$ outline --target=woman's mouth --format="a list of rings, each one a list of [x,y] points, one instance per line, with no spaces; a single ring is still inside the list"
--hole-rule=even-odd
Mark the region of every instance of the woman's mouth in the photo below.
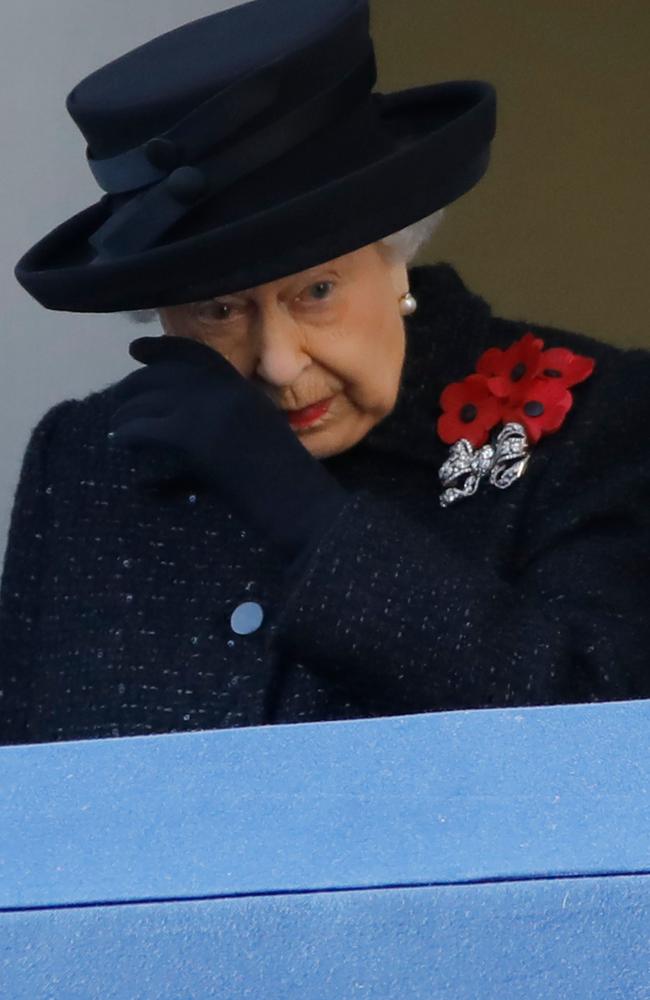
[[[310,427],[322,418],[327,412],[335,396],[329,398],[299,410],[291,411],[287,412],[289,422],[292,427],[301,428]]]

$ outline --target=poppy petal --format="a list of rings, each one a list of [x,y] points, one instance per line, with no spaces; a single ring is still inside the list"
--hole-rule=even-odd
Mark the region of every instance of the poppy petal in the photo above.
[[[488,378],[487,385],[491,393],[502,400],[508,397],[511,391],[512,383],[503,376],[493,376],[495,377]]]
[[[459,422],[455,414],[445,413],[437,419],[437,432],[442,441],[447,444],[452,444],[462,436],[459,430]]]
[[[467,439],[476,450],[481,447],[488,441],[488,430],[479,423],[478,419],[470,424],[463,425],[463,431],[458,436],[456,440],[463,438]]]
[[[585,356],[575,355],[572,360],[568,370],[568,377],[565,381],[566,386],[572,386],[586,380],[592,373],[596,366],[595,360]]]
[[[504,352],[500,349],[495,347],[487,350],[482,354],[477,363],[476,368],[477,372],[488,377],[501,374],[504,368]]]
[[[439,399],[440,404],[445,411],[449,411],[462,405],[466,400],[466,389],[463,382],[455,382],[448,385],[443,391]]]
[[[545,433],[555,433],[563,424],[567,414],[571,408],[573,403],[573,398],[571,397],[569,404],[559,403],[554,406],[545,414],[546,418],[544,428]]]
[[[502,402],[494,397],[487,397],[483,402],[480,407],[479,417],[484,426],[491,428],[501,421],[502,417]]]

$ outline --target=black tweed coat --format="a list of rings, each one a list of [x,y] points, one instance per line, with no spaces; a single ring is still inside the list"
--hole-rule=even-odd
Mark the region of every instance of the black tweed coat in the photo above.
[[[106,447],[113,386],[79,399],[64,400],[45,413],[31,435],[16,492],[0,593],[0,741],[11,744],[470,708],[650,698],[650,351],[618,349],[579,334],[493,317],[486,301],[470,292],[451,265],[413,267],[409,276],[420,309],[407,320],[407,353],[397,407],[355,447],[324,462],[351,499],[299,571],[291,578],[275,554],[215,496],[188,480],[170,478],[161,490],[145,492],[137,484],[138,456]],[[550,347],[563,346],[597,360],[593,376],[573,388],[574,404],[561,429],[536,444],[524,478],[502,491],[484,481],[476,494],[447,508],[440,507],[438,470],[450,450],[437,436],[438,399],[444,386],[471,373],[480,355],[490,346],[508,347],[530,328]],[[244,601],[258,602],[265,614],[260,627],[245,636],[232,631],[231,614]]]

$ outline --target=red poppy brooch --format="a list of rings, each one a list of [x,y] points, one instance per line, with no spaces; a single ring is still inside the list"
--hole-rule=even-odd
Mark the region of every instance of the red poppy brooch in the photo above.
[[[479,358],[475,372],[461,381],[449,384],[441,393],[440,402],[443,412],[437,423],[438,436],[446,443],[452,445],[449,456],[438,472],[444,490],[439,500],[443,507],[475,493],[484,477],[499,489],[507,488],[524,474],[530,457],[527,449],[545,436],[559,430],[573,404],[570,388],[588,378],[595,368],[595,360],[575,354],[566,348],[544,349],[544,341],[529,331],[507,349],[489,348]],[[503,424],[501,431],[492,430]]]

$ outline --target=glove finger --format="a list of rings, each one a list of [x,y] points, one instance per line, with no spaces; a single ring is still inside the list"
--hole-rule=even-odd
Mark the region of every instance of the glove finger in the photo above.
[[[201,342],[188,338],[169,335],[154,337],[144,337],[134,340],[129,346],[129,353],[134,359],[146,364],[156,363],[164,360],[175,361],[182,361],[198,365],[219,368],[226,366],[233,367],[218,352]]]
[[[188,338],[166,335],[161,337],[139,338],[131,343],[128,350],[136,360],[142,360],[151,365],[153,371],[166,369],[174,373],[174,378],[181,379],[181,372],[189,373],[200,371],[204,377],[218,378],[223,388],[229,388],[239,393],[251,392],[250,382],[223,355],[205,344]],[[189,381],[192,374],[187,374]]]

